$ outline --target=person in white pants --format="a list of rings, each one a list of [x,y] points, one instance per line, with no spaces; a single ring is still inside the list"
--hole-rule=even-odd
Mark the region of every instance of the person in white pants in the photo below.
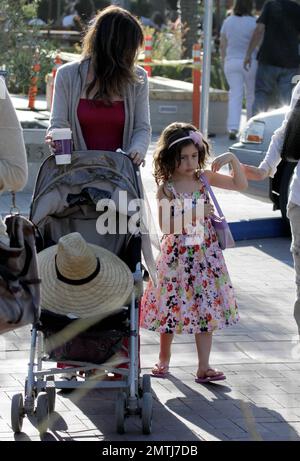
[[[256,26],[256,19],[252,15],[253,4],[252,0],[236,0],[233,9],[233,13],[224,20],[221,30],[220,48],[221,58],[224,65],[224,71],[229,87],[229,99],[228,110],[227,127],[230,139],[236,139],[239,130],[244,93],[246,97],[247,119],[252,116],[252,112],[255,94],[255,79],[257,67],[256,54],[256,49],[253,53],[252,65],[248,71],[243,68],[244,57],[254,30]]]

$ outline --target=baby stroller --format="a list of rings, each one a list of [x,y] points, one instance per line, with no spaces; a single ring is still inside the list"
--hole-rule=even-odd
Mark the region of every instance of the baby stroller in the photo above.
[[[41,166],[37,178],[30,211],[30,219],[37,228],[37,250],[40,251],[55,245],[62,236],[75,232],[79,232],[88,244],[96,244],[109,250],[118,256],[126,263],[133,275],[134,285],[131,295],[131,301],[117,313],[94,324],[89,323],[87,318],[75,336],[58,345],[49,347],[52,336],[81,321],[42,310],[40,318],[32,327],[30,355],[27,378],[25,384],[25,400],[22,393],[13,396],[11,411],[11,424],[14,432],[21,432],[24,415],[36,415],[38,431],[42,434],[49,428],[49,419],[55,408],[56,389],[88,389],[103,388],[118,389],[115,407],[116,429],[121,435],[125,430],[125,417],[132,415],[141,415],[143,434],[150,434],[152,422],[152,399],[150,375],[140,376],[139,353],[139,303],[142,292],[143,276],[141,261],[142,233],[99,234],[96,229],[97,220],[104,210],[98,211],[97,205],[101,199],[111,199],[115,204],[117,225],[126,212],[126,221],[130,219],[119,193],[126,191],[128,201],[141,198],[140,178],[131,160],[124,153],[97,151],[79,151],[72,154],[72,164],[60,166],[56,165],[54,156],[49,156]],[[42,369],[45,361],[61,362],[68,366],[67,371],[76,374],[77,378],[76,382],[56,379],[64,370],[57,367]],[[92,371],[114,373],[121,376],[121,380],[89,379]],[[116,364],[109,366],[109,359],[118,351],[123,350],[127,340],[126,360],[122,359],[122,365]],[[96,356],[95,349],[99,352]]]

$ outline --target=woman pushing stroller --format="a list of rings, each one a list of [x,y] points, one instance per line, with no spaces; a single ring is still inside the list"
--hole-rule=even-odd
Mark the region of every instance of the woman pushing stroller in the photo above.
[[[114,151],[121,149],[131,156],[134,163],[138,165],[143,163],[150,141],[151,133],[149,111],[149,95],[147,75],[143,69],[135,64],[138,53],[142,46],[144,39],[142,29],[137,19],[128,11],[116,6],[110,6],[99,12],[91,23],[84,38],[82,56],[79,61],[66,64],[60,67],[57,72],[54,89],[53,102],[46,141],[55,149],[50,132],[55,128],[71,128],[74,146],[74,150],[99,150]]]

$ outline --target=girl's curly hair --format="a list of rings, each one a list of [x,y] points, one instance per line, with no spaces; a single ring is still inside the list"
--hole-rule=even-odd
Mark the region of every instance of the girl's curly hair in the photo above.
[[[187,139],[175,144],[169,148],[170,144],[176,140],[183,137],[188,136],[190,131],[197,131],[197,128],[191,124],[179,122],[174,122],[166,127],[161,134],[154,152],[154,175],[157,186],[165,182],[170,179],[175,170],[175,168],[179,166],[181,162],[180,157],[182,148],[193,143],[192,139]],[[203,169],[210,154],[208,142],[203,139],[203,147],[198,148],[198,159],[199,169]]]

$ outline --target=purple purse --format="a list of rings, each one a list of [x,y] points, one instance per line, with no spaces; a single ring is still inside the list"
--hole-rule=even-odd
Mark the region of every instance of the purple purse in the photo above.
[[[207,189],[209,193],[217,211],[219,216],[213,214],[210,218],[213,226],[214,226],[218,239],[220,248],[223,250],[227,248],[231,248],[235,246],[235,243],[231,232],[229,226],[223,213],[219,205],[214,193],[207,180],[204,174],[201,174],[201,178]]]

